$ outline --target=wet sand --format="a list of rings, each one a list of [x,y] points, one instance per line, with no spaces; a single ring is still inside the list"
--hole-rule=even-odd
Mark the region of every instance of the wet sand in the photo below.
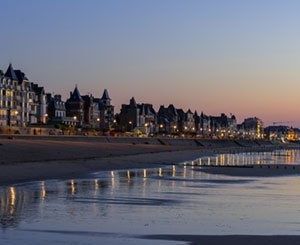
[[[228,147],[216,149],[212,147],[181,146],[161,145],[133,144],[109,143],[98,142],[86,140],[78,142],[62,140],[54,140],[38,139],[34,140],[20,139],[1,139],[0,143],[0,184],[9,184],[26,181],[39,180],[58,178],[74,178],[86,175],[93,172],[105,170],[110,170],[154,167],[178,163],[190,160],[194,160],[200,157],[221,153],[232,153],[250,151],[271,150],[279,148],[275,146],[267,148],[258,147],[254,148],[240,147]]]

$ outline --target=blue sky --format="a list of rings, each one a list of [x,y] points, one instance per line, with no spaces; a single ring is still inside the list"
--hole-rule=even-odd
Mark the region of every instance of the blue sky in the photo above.
[[[9,62],[26,73],[29,78],[44,85],[49,92],[61,93],[66,97],[77,83],[82,93],[91,93],[99,97],[104,88],[108,88],[113,101],[117,105],[127,102],[132,95],[138,100],[152,103],[157,106],[171,102],[177,106],[214,114],[222,112],[236,113],[239,119],[248,116],[259,116],[267,122],[287,120],[300,127],[300,117],[299,112],[300,68],[300,1],[259,0],[206,0],[147,0],[102,1],[98,0],[1,0],[0,20],[2,34],[0,44],[0,68],[5,69]]]

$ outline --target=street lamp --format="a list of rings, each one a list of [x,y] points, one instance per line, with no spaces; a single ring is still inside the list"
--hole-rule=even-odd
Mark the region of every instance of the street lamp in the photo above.
[[[133,130],[132,127],[132,121],[127,122],[129,123],[129,130],[132,131]]]
[[[47,113],[45,114],[44,115],[43,123],[46,124],[47,122],[48,114]]]
[[[100,118],[97,118],[97,122],[100,122]]]

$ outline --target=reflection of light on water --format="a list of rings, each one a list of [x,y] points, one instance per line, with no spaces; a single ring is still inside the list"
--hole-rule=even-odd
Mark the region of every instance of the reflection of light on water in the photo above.
[[[9,202],[10,206],[8,207],[10,207],[9,211],[10,215],[13,215],[15,211],[16,201],[16,191],[15,187],[10,187],[9,190]]]
[[[185,164],[184,166],[183,170],[184,168],[183,173],[183,177],[186,178],[186,176],[187,168]]]
[[[176,175],[176,168],[174,164],[172,167],[172,177],[175,177]]]
[[[130,175],[130,171],[127,171],[127,177],[129,181],[131,177]]]
[[[113,190],[115,187],[115,176],[114,171],[111,171],[111,184]]]
[[[11,206],[15,206],[16,198],[16,192],[15,187],[10,187],[9,190],[10,190],[9,193],[10,195],[9,196],[10,204]]]
[[[95,179],[94,182],[94,195],[96,198],[99,189],[100,187],[100,185],[98,179]]]
[[[40,194],[43,201],[45,199],[46,195],[46,190],[45,183],[43,180],[41,183],[41,194]]]
[[[220,166],[229,165],[227,166],[246,165],[244,166],[258,164],[256,165],[267,164],[295,164],[298,159],[300,151],[298,150],[279,150],[281,151],[269,152],[247,152],[230,154],[220,154],[215,156],[198,158],[199,159],[189,162],[193,170],[193,165],[205,166],[209,166],[213,165]],[[183,163],[184,166],[187,163]]]
[[[97,179],[95,179],[94,182],[95,186],[95,190],[98,190],[99,188],[99,184]]]
[[[162,168],[159,168],[159,177],[162,177],[163,175],[163,173]]]
[[[76,192],[76,186],[74,180],[71,180],[71,193],[73,196]]]
[[[147,176],[147,170],[145,168],[143,171],[143,177],[146,178]]]

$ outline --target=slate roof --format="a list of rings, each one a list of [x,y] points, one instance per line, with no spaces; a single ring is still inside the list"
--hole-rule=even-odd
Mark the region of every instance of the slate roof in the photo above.
[[[104,90],[101,100],[111,100],[109,96],[108,91],[109,90],[105,89]]]
[[[79,102],[83,101],[82,97],[81,96],[77,86],[76,86],[73,92],[72,94],[71,92],[70,100],[74,101],[78,101]]]
[[[5,74],[5,77],[7,77],[13,80],[18,80],[18,78],[15,72],[11,63],[10,63]]]
[[[20,82],[25,81],[23,80],[28,80],[24,73],[20,70],[14,70],[15,73],[17,77],[17,80]]]

